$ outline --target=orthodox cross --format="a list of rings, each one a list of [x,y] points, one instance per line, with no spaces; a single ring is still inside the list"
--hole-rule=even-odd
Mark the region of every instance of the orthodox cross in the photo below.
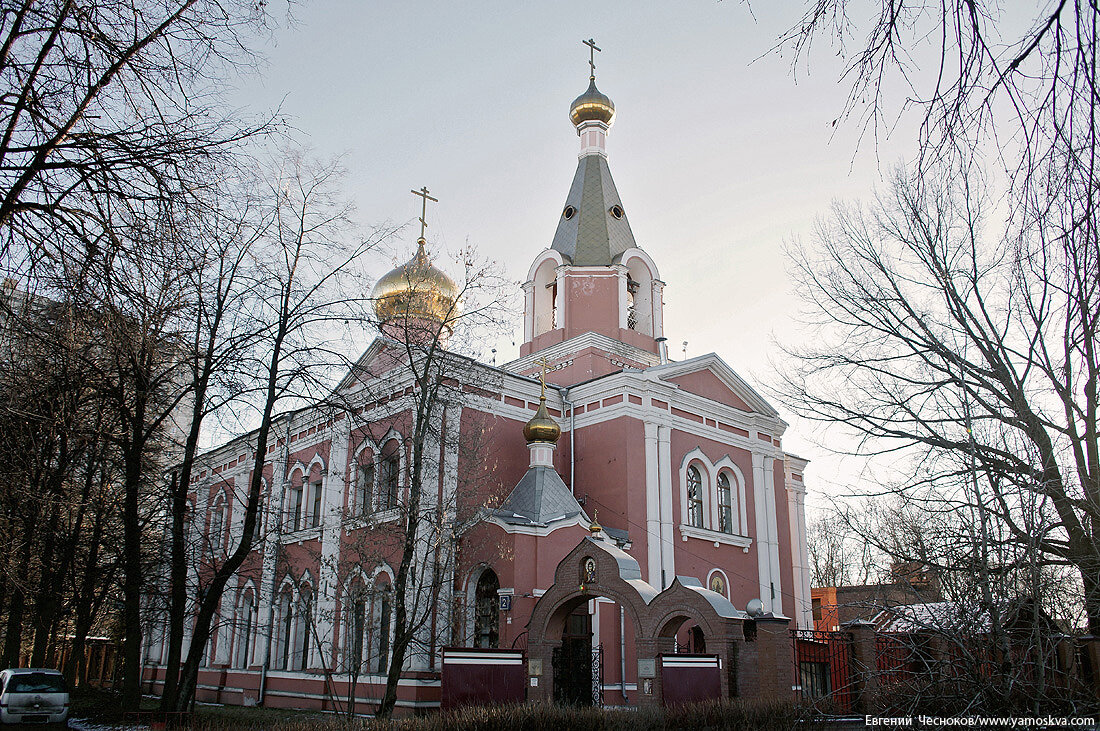
[[[541,399],[545,399],[546,385],[545,376],[550,364],[545,357],[541,360],[536,362],[536,365],[540,366],[539,378],[541,386]]]
[[[419,219],[421,226],[421,231],[420,238],[425,239],[425,231],[427,226],[426,221],[426,205],[428,200],[435,202],[439,200],[429,195],[429,191],[425,186],[419,191],[415,190],[411,190],[411,193],[422,198],[422,213]]]
[[[596,46],[593,38],[590,39],[582,41],[583,44],[589,46],[590,50],[590,59],[589,63],[590,67],[590,77],[594,80],[595,75],[594,52],[602,52],[602,49]]]

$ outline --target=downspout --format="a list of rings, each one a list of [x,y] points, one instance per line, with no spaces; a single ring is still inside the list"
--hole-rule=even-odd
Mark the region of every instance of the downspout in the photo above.
[[[271,598],[269,603],[268,620],[268,628],[265,645],[264,661],[262,665],[258,692],[257,705],[263,707],[265,700],[267,675],[270,667],[274,628],[274,623],[277,588],[279,553],[281,549],[281,533],[282,533],[285,490],[282,490],[278,510],[273,517],[275,521],[275,555],[272,568],[271,589]],[[286,427],[286,438],[284,444],[285,453],[283,474],[285,479],[286,469],[289,452],[291,420],[288,415]],[[269,489],[274,490],[275,476],[274,467]],[[267,499],[270,505],[271,499],[270,493]]]
[[[570,426],[569,430],[570,448],[570,471],[569,469],[570,480],[569,484],[571,493],[576,496],[574,483],[575,471],[575,459],[574,452],[575,442],[574,438],[575,430],[575,412],[573,403],[567,399],[570,388],[555,385],[561,399],[563,407],[568,407],[569,411]]]
[[[624,608],[620,603],[619,608],[620,640],[620,691],[625,704],[628,702],[628,698],[626,688],[626,680],[625,676],[626,670],[625,641],[625,619]]]

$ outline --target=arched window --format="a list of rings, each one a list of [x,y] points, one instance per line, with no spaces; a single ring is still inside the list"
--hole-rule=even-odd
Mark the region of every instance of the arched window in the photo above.
[[[317,528],[320,524],[322,508],[323,480],[318,476],[311,484],[311,488],[312,506],[310,512],[310,527]]]
[[[210,521],[210,532],[209,537],[212,550],[215,553],[220,553],[224,545],[224,533],[225,521],[226,501],[224,492],[219,492],[214,501]]]
[[[374,606],[377,630],[376,639],[377,651],[373,656],[373,671],[379,674],[385,673],[389,666],[390,638],[390,631],[392,599],[392,588],[387,584],[382,584],[376,588]]]
[[[295,658],[297,669],[304,670],[308,668],[312,634],[313,610],[312,592],[308,586],[303,586],[300,591],[300,599],[299,620],[296,633],[297,637],[295,651]]]
[[[499,585],[498,577],[493,570],[487,568],[482,573],[477,582],[475,593],[475,630],[474,643],[475,647],[492,648],[498,647],[499,641],[499,616],[498,609],[499,599],[498,595]]]
[[[703,498],[702,477],[699,469],[695,465],[691,465],[687,468],[686,477],[686,487],[689,524],[694,527],[700,528],[704,527],[703,518]]]
[[[288,489],[286,508],[286,518],[285,523],[287,531],[292,532],[303,529],[303,504],[304,500],[303,491],[303,482],[294,481]]]
[[[234,666],[240,668],[247,668],[249,664],[255,610],[252,595],[250,591],[243,597],[238,610],[236,656]]]
[[[278,642],[276,646],[277,654],[275,666],[282,670],[287,670],[290,664],[292,642],[295,626],[295,615],[293,601],[289,591],[284,591],[280,599],[279,609]]]
[[[397,508],[400,477],[400,443],[395,439],[391,439],[383,446],[381,455],[377,507],[381,511]]]
[[[733,495],[728,471],[719,472],[717,480],[717,494],[719,530],[726,533],[734,533],[736,528],[733,519]]]
[[[367,627],[367,601],[361,585],[353,591],[351,602],[348,625],[348,671],[357,676],[363,670],[364,648],[364,639]]]
[[[374,487],[374,465],[372,455],[368,452],[360,456],[360,462],[357,466],[355,481],[354,510],[357,515],[364,516],[369,515],[371,511],[371,498]]]

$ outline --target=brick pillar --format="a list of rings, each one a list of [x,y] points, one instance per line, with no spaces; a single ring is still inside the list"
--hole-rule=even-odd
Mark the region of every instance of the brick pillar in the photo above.
[[[552,655],[553,645],[547,643],[529,644],[527,649],[528,667],[528,678],[527,697],[529,701],[550,703],[553,699],[553,678]]]
[[[878,685],[878,667],[875,635],[877,630],[874,623],[864,620],[854,620],[843,625],[841,629],[852,633],[852,681],[854,688],[856,709],[865,712],[872,712],[877,705]]]
[[[760,617],[755,620],[756,628],[756,639],[754,643],[745,643],[755,645],[757,670],[756,699],[770,701],[793,701],[793,663],[792,640],[789,630],[791,621],[786,618]]]
[[[638,664],[638,677],[637,705],[641,707],[660,706],[662,701],[662,690],[659,664],[656,658],[660,641],[656,639],[646,638],[635,636],[635,653]],[[647,687],[652,691],[649,693],[644,692]],[[653,677],[644,677],[648,675]]]

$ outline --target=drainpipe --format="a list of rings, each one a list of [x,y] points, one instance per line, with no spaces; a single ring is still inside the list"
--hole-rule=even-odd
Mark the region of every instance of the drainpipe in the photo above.
[[[628,700],[626,689],[626,681],[625,676],[626,668],[625,645],[625,619],[624,608],[620,603],[619,608],[620,640],[620,691],[625,704]]]
[[[575,412],[573,402],[568,400],[569,388],[567,387],[555,386],[558,392],[564,407],[568,407],[569,411],[570,427],[570,469],[569,473],[570,477],[570,488],[571,494],[576,495],[574,482],[575,470],[575,454],[574,450],[575,442],[574,438],[575,430]]]
[[[655,339],[658,345],[659,351],[660,364],[668,364],[667,343],[667,338],[662,336]]]

